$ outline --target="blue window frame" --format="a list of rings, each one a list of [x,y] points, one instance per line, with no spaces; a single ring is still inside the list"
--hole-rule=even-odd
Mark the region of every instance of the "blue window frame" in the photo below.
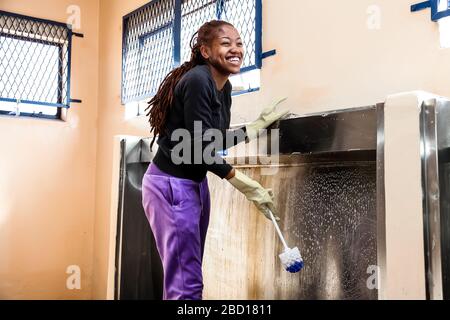
[[[430,1],[426,1],[415,4],[411,6],[411,11],[413,12],[422,10],[427,8],[431,8],[431,20],[433,21],[437,21],[443,18],[450,16],[450,0],[428,0]]]
[[[225,20],[230,22],[239,30],[245,46],[245,55],[242,67],[241,73],[261,68],[263,58],[274,53],[262,54],[262,4],[260,0],[154,0],[123,17],[122,81],[122,104],[142,100],[153,96],[164,78],[171,70],[190,58],[189,42],[193,34],[204,23],[213,19]]]
[[[82,35],[73,32],[68,24],[26,16],[0,10],[0,114],[41,117],[46,118],[60,118],[61,108],[69,108],[71,102],[82,102],[70,98],[71,50],[73,35],[82,37]],[[11,111],[11,105],[17,106]]]

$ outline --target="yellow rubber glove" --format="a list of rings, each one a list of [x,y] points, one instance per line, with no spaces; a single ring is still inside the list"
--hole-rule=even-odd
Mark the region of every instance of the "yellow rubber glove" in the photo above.
[[[275,110],[276,106],[288,98],[285,97],[276,101],[270,105],[263,109],[257,120],[254,121],[247,125],[246,124],[246,129],[248,141],[252,140],[258,136],[259,130],[264,129],[271,125],[273,123],[281,118],[289,112],[289,110],[285,111],[277,112]]]
[[[263,188],[258,182],[252,179],[241,172],[235,169],[235,176],[227,180],[237,189],[246,196],[248,200],[253,202],[260,212],[264,214],[267,219],[271,220],[270,214],[267,209],[267,207],[271,210],[274,216],[277,221],[281,220],[276,215],[275,207],[273,203],[274,197],[272,190]]]

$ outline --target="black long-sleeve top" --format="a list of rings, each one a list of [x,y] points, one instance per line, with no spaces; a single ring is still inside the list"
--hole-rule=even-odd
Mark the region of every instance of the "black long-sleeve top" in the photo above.
[[[231,96],[232,86],[228,80],[222,90],[218,90],[208,65],[198,65],[186,73],[177,84],[174,90],[174,97],[172,105],[167,114],[165,129],[165,133],[159,136],[157,142],[159,147],[153,161],[161,170],[176,177],[194,180],[198,182],[202,181],[208,170],[223,179],[231,171],[232,166],[219,156],[216,152],[227,149],[245,140],[246,136],[245,127],[234,130],[229,130],[231,111]],[[186,129],[190,136],[191,153],[188,161],[180,163],[180,156],[186,155],[180,149],[181,134],[175,141],[171,141],[172,133],[177,129]],[[208,129],[218,129],[221,133],[224,140],[213,139]],[[207,160],[202,156],[204,152],[209,153],[211,159]],[[201,133],[199,123],[196,127],[193,121],[201,121]]]

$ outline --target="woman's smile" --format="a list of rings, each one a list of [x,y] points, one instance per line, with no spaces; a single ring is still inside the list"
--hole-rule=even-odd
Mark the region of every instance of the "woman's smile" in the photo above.
[[[226,25],[221,27],[218,33],[218,37],[214,39],[211,45],[207,50],[209,63],[218,71],[224,75],[235,74],[239,73],[242,64],[244,52],[242,40],[237,30],[230,26]]]

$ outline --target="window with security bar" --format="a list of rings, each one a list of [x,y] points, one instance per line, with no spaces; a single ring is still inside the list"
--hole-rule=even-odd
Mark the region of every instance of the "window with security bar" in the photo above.
[[[443,14],[443,17],[438,20],[440,32],[440,37],[441,47],[446,48],[450,48],[450,0],[441,0],[438,4],[438,8],[437,12]]]
[[[165,76],[174,68],[190,59],[190,39],[202,24],[213,19],[224,20],[233,24],[239,32],[244,44],[245,54],[240,74],[229,77],[233,87],[234,94],[238,94],[258,90],[260,85],[259,70],[261,66],[262,53],[261,36],[261,0],[154,0],[123,17],[122,103],[133,108],[131,116],[142,113],[146,106],[145,99],[149,99],[154,95]]]
[[[70,102],[81,102],[70,98],[70,60],[72,35],[81,35],[73,33],[67,24],[17,14],[4,11],[0,11],[0,114],[6,115],[38,117],[42,118],[59,119],[61,115],[61,108],[70,108]]]
[[[430,0],[422,2],[411,5],[411,11],[413,12],[422,10],[430,8],[432,21],[438,22],[439,26],[441,47],[446,48],[450,48],[450,0]]]

